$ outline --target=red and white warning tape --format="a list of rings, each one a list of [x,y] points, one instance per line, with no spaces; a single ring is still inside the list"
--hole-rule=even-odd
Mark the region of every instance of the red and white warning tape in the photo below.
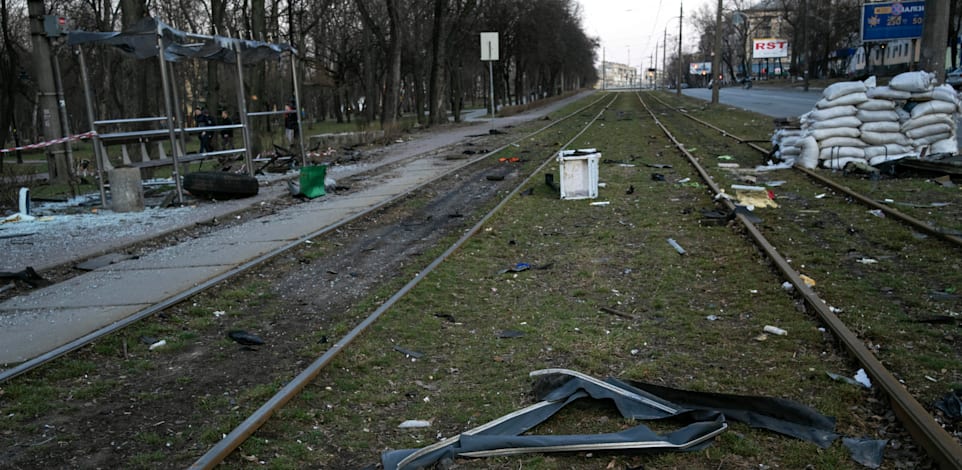
[[[0,153],[14,152],[20,150],[29,150],[43,148],[54,145],[65,143],[65,142],[79,140],[89,138],[97,134],[94,131],[84,133],[65,137],[43,142],[17,147],[4,149],[0,149]]]

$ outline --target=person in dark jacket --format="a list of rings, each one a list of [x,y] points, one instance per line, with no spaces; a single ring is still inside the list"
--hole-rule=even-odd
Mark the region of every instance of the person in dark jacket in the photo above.
[[[295,135],[296,137],[297,122],[298,124],[297,111],[293,101],[286,105],[285,106],[284,122],[285,130],[285,137],[289,147],[293,146]]]
[[[220,129],[221,145],[221,149],[224,150],[233,148],[233,144],[232,140],[233,136],[233,129]],[[219,125],[224,126],[233,125],[233,122],[227,110],[222,110],[221,113]]]
[[[212,125],[212,120],[207,109],[196,108],[194,116],[195,127],[206,127]],[[200,144],[199,153],[205,153],[210,151],[211,132],[205,131],[201,131],[199,136]]]

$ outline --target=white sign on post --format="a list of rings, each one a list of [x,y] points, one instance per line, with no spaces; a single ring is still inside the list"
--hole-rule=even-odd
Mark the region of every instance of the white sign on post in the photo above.
[[[481,61],[499,61],[499,48],[498,39],[499,33],[495,32],[480,32],[481,50]]]
[[[753,39],[752,59],[771,58],[784,58],[789,56],[789,44],[787,40],[781,39],[768,38],[764,39]]]

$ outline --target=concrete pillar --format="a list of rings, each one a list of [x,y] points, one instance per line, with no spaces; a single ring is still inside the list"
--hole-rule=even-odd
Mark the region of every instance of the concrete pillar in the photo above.
[[[139,212],[144,210],[144,197],[140,171],[138,168],[116,168],[108,172],[108,176],[110,184],[111,205],[111,209],[116,212]]]

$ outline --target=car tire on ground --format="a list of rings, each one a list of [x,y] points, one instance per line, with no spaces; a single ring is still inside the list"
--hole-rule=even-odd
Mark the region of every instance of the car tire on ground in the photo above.
[[[198,198],[225,199],[246,198],[258,194],[259,186],[257,179],[251,176],[225,172],[196,172],[187,174],[184,178],[183,188]]]

